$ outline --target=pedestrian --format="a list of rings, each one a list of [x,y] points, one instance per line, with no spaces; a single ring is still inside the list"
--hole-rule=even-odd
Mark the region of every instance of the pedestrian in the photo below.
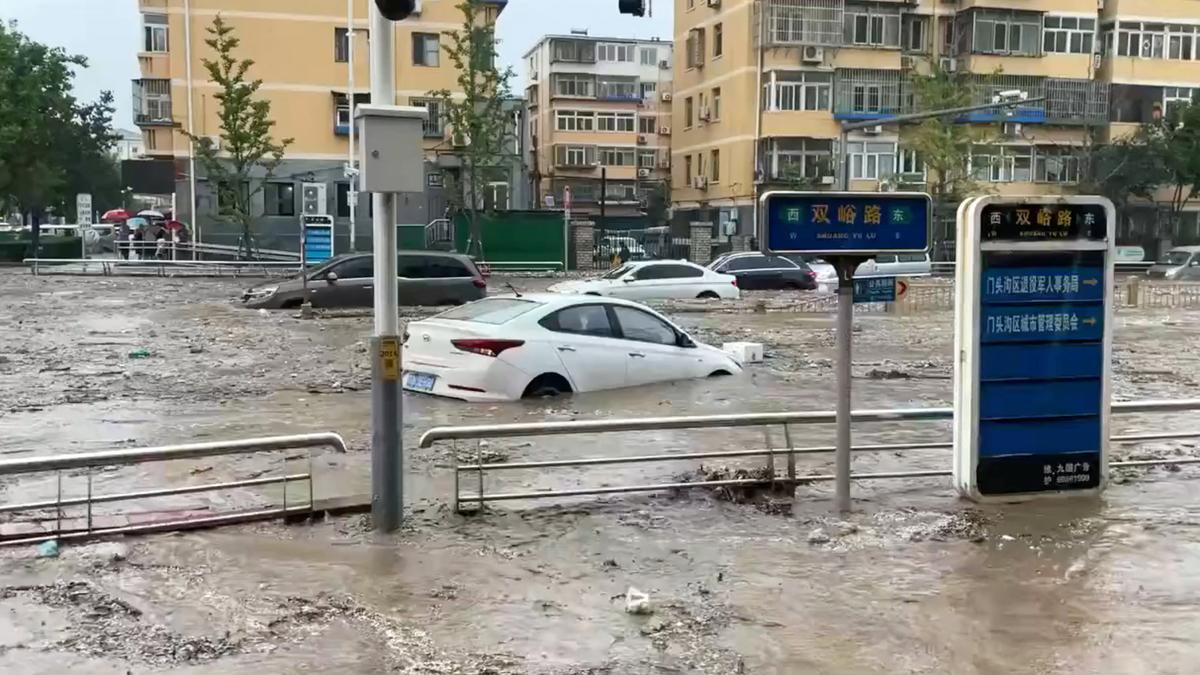
[[[631,253],[626,243],[622,242],[618,255],[619,259],[619,264],[624,264],[628,262],[631,257]]]
[[[120,258],[126,260],[129,258],[129,244],[131,232],[127,219],[121,220],[117,228],[116,236],[114,238],[114,243]]]

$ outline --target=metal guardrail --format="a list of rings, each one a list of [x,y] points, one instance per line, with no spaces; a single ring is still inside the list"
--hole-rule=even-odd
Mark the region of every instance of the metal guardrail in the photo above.
[[[0,538],[0,545],[31,543],[49,540],[83,539],[113,534],[132,534],[214,526],[313,513],[314,493],[311,449],[323,447],[346,453],[346,443],[337,433],[312,433],[307,434],[242,439],[199,443],[0,460],[0,477],[52,472],[57,473],[57,495],[55,499],[20,503],[0,503],[0,514],[54,510],[55,525],[53,531],[24,536]],[[287,473],[287,458],[281,475],[109,494],[93,494],[93,473],[100,469],[156,462],[272,452],[308,448],[307,468],[301,473]],[[277,507],[122,526],[94,527],[93,505],[150,498],[211,492],[268,485],[282,485],[282,504]],[[81,472],[86,479],[86,495],[81,497],[63,498],[63,472]],[[82,528],[63,528],[63,508],[81,506],[86,509]],[[302,502],[288,504],[288,486],[301,482],[307,488]]]
[[[796,457],[800,455],[835,452],[833,446],[796,448],[792,442],[791,425],[832,424],[837,420],[834,411],[766,413],[588,420],[579,421],[436,427],[421,436],[420,447],[427,448],[440,441],[448,441],[626,432],[751,427],[763,427],[766,443],[766,448],[754,449],[516,462],[460,463],[455,443],[455,511],[465,502],[482,506],[484,502],[625,493],[726,486],[773,486],[777,483],[792,484],[831,481],[836,478],[833,474],[796,475]],[[764,456],[770,477],[662,483],[563,490],[487,494],[484,489],[484,473],[497,471],[609,465]],[[951,420],[954,409],[947,407],[905,409],[873,409],[853,411],[852,421],[862,423]],[[1155,413],[1200,410],[1200,399],[1115,402],[1112,407],[1113,414]],[[924,442],[860,445],[852,447],[852,452],[884,452],[952,448],[952,442]],[[1200,438],[1200,430],[1117,435],[1110,439],[1112,443],[1133,444],[1156,440]],[[950,476],[948,469],[851,474],[852,480],[868,480]],[[1198,458],[1110,462],[1110,468],[1200,463]],[[474,473],[477,479],[477,492],[463,494],[459,488],[463,474]],[[769,431],[772,426],[782,426],[785,447],[773,448]],[[782,477],[775,474],[775,457],[786,456],[786,473]]]
[[[89,273],[89,267],[96,267],[103,276],[111,276],[123,269],[139,272],[148,270],[159,276],[222,276],[226,273],[236,276],[251,276],[247,271],[256,271],[261,273],[253,276],[291,275],[300,272],[300,262],[250,260],[241,261],[165,260],[132,260],[101,258],[27,258],[22,261],[30,267],[31,273],[35,275],[60,273],[67,274]]]

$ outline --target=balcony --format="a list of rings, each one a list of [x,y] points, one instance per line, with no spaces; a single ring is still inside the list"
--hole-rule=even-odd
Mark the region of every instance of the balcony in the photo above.
[[[173,126],[175,122],[172,115],[170,79],[135,79],[133,83],[133,105],[135,124],[139,126]]]
[[[602,79],[597,82],[596,99],[602,101],[625,102],[641,103],[643,99],[637,79],[633,78],[625,79]]]
[[[757,5],[764,30],[755,32],[761,35],[766,47],[842,46],[844,42],[844,0],[768,0]]]
[[[903,72],[896,70],[841,69],[836,72],[833,113],[836,120],[863,121],[891,117],[911,110],[911,94],[905,95],[906,89]]]
[[[586,40],[553,39],[551,46],[551,62],[556,63],[560,62],[569,63],[592,64],[596,63],[596,42]]]

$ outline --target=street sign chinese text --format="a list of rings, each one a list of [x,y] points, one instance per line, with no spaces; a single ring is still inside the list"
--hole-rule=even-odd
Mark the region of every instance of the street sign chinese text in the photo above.
[[[870,255],[877,252],[924,251],[928,248],[930,218],[930,199],[924,194],[895,193],[773,192],[769,192],[762,197],[761,220],[763,224],[762,240],[769,251],[795,253]]]

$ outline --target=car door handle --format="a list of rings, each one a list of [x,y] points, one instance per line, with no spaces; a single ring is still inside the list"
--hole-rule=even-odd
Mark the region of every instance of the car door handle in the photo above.
[[[645,354],[641,353],[633,352],[629,352],[629,356],[633,358],[645,358]]]
[[[576,352],[576,349],[572,347],[568,346],[561,346],[557,347],[558,351],[563,352]]]

